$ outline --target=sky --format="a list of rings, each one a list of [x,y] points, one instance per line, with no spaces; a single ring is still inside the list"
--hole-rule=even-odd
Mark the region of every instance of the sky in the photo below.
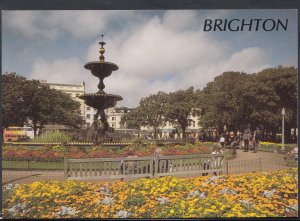
[[[161,91],[170,92],[191,87],[202,89],[217,76],[226,71],[240,71],[250,74],[258,72],[266,68],[279,66],[297,66],[298,57],[297,20],[297,10],[280,10],[134,10],[130,11],[124,10],[70,11],[2,11],[2,73],[9,72],[15,72],[30,79],[46,80],[51,83],[78,84],[84,81],[86,85],[86,93],[92,93],[97,92],[98,79],[83,67],[88,62],[99,60],[99,41],[104,33],[105,50],[105,61],[113,62],[119,66],[119,70],[113,72],[111,76],[104,79],[106,93],[121,95],[124,99],[116,105],[131,107],[137,106],[141,98]],[[203,27],[204,19],[224,19],[288,19],[288,26],[287,31],[254,31],[232,32],[228,31],[204,32]]]

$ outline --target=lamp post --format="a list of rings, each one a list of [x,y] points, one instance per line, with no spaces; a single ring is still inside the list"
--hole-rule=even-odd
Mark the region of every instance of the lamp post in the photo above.
[[[282,108],[282,113],[281,111],[282,115],[282,145],[281,150],[282,150],[286,149],[284,147],[284,124],[285,110],[286,109]]]

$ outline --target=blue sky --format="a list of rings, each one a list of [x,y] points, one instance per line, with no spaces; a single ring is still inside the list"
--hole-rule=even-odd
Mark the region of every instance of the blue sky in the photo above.
[[[110,11],[3,11],[2,16],[2,72],[15,72],[30,79],[43,79],[49,82],[78,84],[85,80],[87,92],[96,92],[98,81],[89,71],[84,69],[84,64],[90,61],[98,60],[98,54],[100,36],[103,32],[106,51],[105,56],[107,61],[116,63],[120,69],[104,80],[106,93],[120,94],[124,100],[117,105],[136,106],[141,97],[156,93],[160,90],[168,92],[193,86],[197,89],[202,88],[215,77],[226,71],[242,71],[248,73],[253,73],[269,67],[274,67],[279,65],[288,66],[297,66],[298,55],[297,24],[297,10],[177,10],[166,11],[162,10]],[[260,18],[265,19],[289,19],[287,31],[268,32],[262,31],[226,32],[203,32],[204,19],[229,19],[235,18],[242,19]]]

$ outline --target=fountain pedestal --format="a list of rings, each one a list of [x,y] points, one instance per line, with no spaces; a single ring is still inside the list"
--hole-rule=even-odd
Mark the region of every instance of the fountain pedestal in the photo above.
[[[84,67],[89,70],[90,70],[93,75],[99,78],[99,82],[98,87],[99,91],[96,93],[90,93],[79,96],[79,98],[84,100],[86,105],[87,105],[98,110],[94,117],[94,120],[88,132],[87,141],[94,142],[98,142],[102,143],[107,141],[106,132],[111,132],[114,130],[109,125],[107,121],[107,117],[105,114],[104,110],[108,108],[116,106],[117,101],[121,101],[122,97],[118,95],[108,94],[104,92],[105,85],[104,84],[104,78],[110,76],[114,70],[115,71],[119,69],[117,65],[113,63],[105,61],[104,55],[105,50],[103,46],[106,44],[103,40],[103,34],[102,36],[102,41],[98,43],[102,46],[99,50],[100,54],[99,61],[88,62]],[[100,115],[100,120],[97,119]]]

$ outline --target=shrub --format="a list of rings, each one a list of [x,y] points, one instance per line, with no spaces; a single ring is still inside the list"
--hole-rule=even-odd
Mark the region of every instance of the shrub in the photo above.
[[[71,137],[68,135],[62,132],[48,132],[50,133],[43,134],[40,136],[36,138],[34,138],[33,142],[46,142],[44,143],[51,142],[58,142],[62,143],[65,142],[69,142],[71,141]]]
[[[195,144],[196,140],[196,139],[192,137],[188,137],[190,138],[187,138],[187,142],[190,144]]]

